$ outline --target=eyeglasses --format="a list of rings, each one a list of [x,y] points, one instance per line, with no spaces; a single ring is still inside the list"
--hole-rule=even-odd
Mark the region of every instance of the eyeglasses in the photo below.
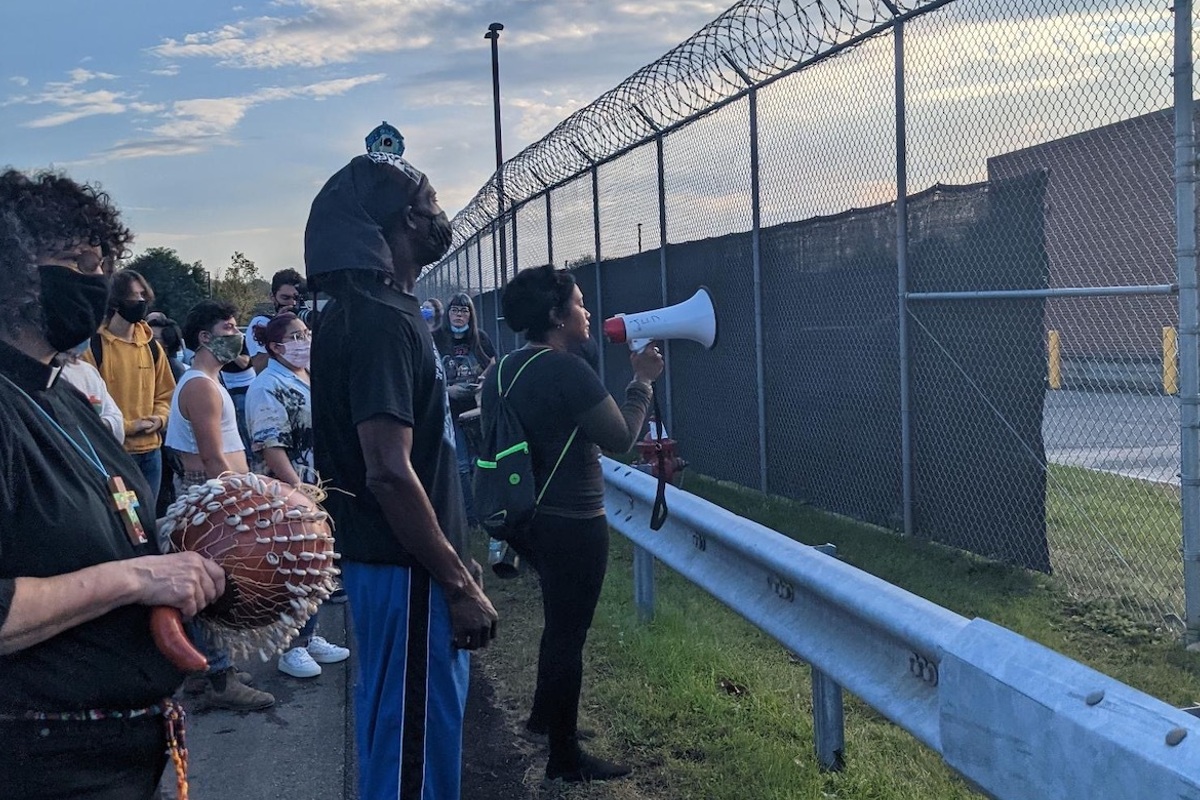
[[[305,330],[306,331],[295,332],[284,337],[283,341],[290,341],[294,342],[301,341],[310,341],[312,337],[311,331]]]
[[[467,307],[463,306],[450,306],[447,312],[452,313],[469,314],[471,310]]]

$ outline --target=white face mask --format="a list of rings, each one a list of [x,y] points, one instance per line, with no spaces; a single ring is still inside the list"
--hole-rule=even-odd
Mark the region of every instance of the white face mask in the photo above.
[[[300,341],[290,341],[283,344],[284,351],[283,358],[289,363],[298,368],[308,369],[310,364],[310,358],[311,342],[306,340]]]

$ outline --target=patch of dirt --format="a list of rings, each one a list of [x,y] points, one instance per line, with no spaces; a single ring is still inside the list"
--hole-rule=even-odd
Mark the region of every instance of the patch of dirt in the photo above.
[[[535,773],[539,779],[545,762],[535,763],[533,746],[517,735],[506,712],[497,705],[496,694],[484,663],[486,655],[473,656],[464,728],[462,782],[461,797],[465,800],[524,800],[530,796],[525,784],[526,776]]]

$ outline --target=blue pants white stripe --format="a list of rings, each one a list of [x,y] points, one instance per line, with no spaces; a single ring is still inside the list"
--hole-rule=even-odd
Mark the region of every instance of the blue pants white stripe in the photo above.
[[[360,800],[456,800],[460,797],[462,728],[469,678],[469,653],[454,648],[448,608],[441,587],[422,569],[342,561],[343,581],[349,600],[359,670],[355,687],[356,734]]]

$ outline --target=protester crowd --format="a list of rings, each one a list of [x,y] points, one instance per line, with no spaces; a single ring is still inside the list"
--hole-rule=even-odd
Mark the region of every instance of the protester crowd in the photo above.
[[[149,606],[174,606],[188,621],[226,590],[221,568],[193,553],[173,553],[155,523],[178,495],[223,475],[253,472],[298,487],[326,483],[345,588],[329,599],[349,602],[359,664],[354,686],[361,797],[458,798],[469,653],[495,638],[498,616],[483,590],[481,567],[468,555],[467,532],[479,523],[472,496],[480,417],[494,413],[506,358],[523,377],[516,391],[533,461],[533,478],[548,501],[524,537],[510,542],[540,578],[546,619],[528,733],[549,740],[548,778],[570,781],[616,779],[630,770],[584,753],[577,723],[583,648],[604,576],[608,544],[598,459],[599,449],[628,450],[643,425],[662,358],[654,348],[633,357],[634,376],[622,405],[608,394],[585,357],[592,345],[582,295],[569,273],[546,266],[521,272],[505,297],[505,317],[529,344],[502,359],[479,323],[469,294],[417,302],[414,280],[450,247],[450,224],[427,177],[394,152],[368,152],[332,176],[315,198],[305,234],[306,276],[291,268],[273,274],[270,311],[240,327],[235,307],[217,296],[198,302],[179,322],[156,310],[154,288],[143,274],[119,267],[133,237],[106,193],[56,172],[0,174],[0,459],[7,467],[0,491],[0,741],[0,783],[27,797],[151,798],[177,724],[173,697],[202,694],[211,707],[256,712],[274,704],[193,621],[186,633],[210,664],[206,674],[181,675],[154,647],[146,620]],[[308,680],[349,657],[350,650],[321,638],[315,613],[276,662],[281,673]],[[306,306],[310,289],[331,299],[319,312]]]

